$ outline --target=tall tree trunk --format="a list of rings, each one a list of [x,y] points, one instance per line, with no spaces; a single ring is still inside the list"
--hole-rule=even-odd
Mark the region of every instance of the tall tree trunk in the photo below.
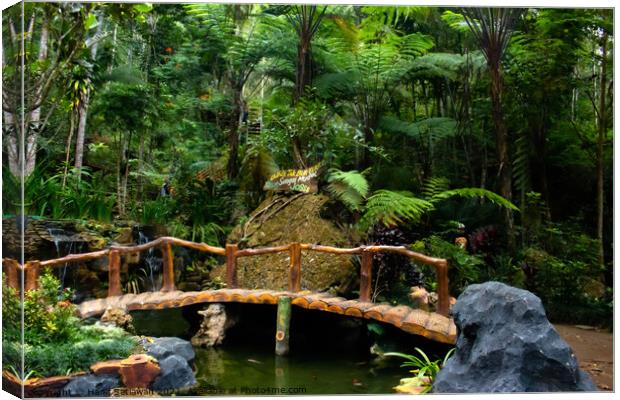
[[[42,128],[41,123],[41,107],[40,105],[31,111],[29,119],[26,126],[27,134],[26,133],[24,174],[27,178],[33,172],[36,165],[37,141]],[[48,40],[49,34],[48,25],[48,21],[44,19],[41,33],[38,56],[38,60],[41,64],[47,59],[48,51]],[[42,100],[42,87],[37,87],[35,94],[35,104],[40,104]]]
[[[80,170],[83,164],[83,158],[85,138],[87,118],[91,92],[90,86],[89,87],[80,102],[78,110],[78,123],[76,139],[75,162],[75,168]],[[94,62],[97,54],[98,42],[97,38],[101,31],[103,23],[104,22],[100,21],[95,34],[95,41],[92,45],[91,50],[91,58]]]
[[[230,127],[228,138],[229,156],[227,166],[227,173],[228,179],[233,179],[237,176],[239,167],[238,157],[239,139],[239,128],[243,117],[244,107],[242,96],[243,87],[239,88],[234,88],[235,93],[233,94],[234,99],[235,109],[233,115],[233,121]]]
[[[496,60],[489,61],[489,65],[491,80],[491,93],[493,121],[495,130],[496,149],[499,164],[498,177],[498,183],[500,195],[509,200],[512,200],[512,175],[510,158],[508,148],[508,135],[502,107],[503,82],[502,80],[499,56]],[[506,208],[504,211],[504,219],[506,226],[508,238],[508,244],[510,248],[514,248],[514,219],[512,210]]]
[[[606,32],[602,36],[601,57],[600,84],[599,90],[600,96],[599,100],[597,125],[598,131],[596,147],[596,180],[597,226],[598,256],[600,265],[604,266],[604,248],[603,244],[604,220],[604,147],[606,139],[607,125],[606,105],[607,89],[607,51],[608,33]]]

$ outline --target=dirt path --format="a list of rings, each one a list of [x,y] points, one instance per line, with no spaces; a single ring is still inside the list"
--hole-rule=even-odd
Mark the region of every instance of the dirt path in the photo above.
[[[601,390],[609,391],[613,389],[613,334],[607,331],[586,327],[580,328],[579,325],[565,325],[555,324],[554,326],[562,338],[570,345],[573,350],[581,368],[589,373],[593,380]]]

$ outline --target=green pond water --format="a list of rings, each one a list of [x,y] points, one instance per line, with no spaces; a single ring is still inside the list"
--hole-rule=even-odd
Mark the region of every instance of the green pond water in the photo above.
[[[277,357],[274,353],[274,342],[275,326],[263,326],[249,325],[238,327],[222,345],[214,348],[194,348],[196,354],[195,371],[198,384],[188,395],[281,395],[342,394],[391,394],[401,378],[410,376],[408,369],[400,367],[402,359],[390,358],[378,359],[370,355],[369,346],[365,342],[351,339],[353,335],[349,327],[339,332],[334,325],[335,320],[315,320],[311,318],[326,318],[318,314],[304,314],[297,312],[298,320],[292,322],[290,355],[286,357]],[[178,309],[132,313],[138,333],[153,336],[178,336],[189,340],[188,333],[197,328]],[[254,307],[249,310],[243,319],[266,319],[274,310]],[[317,329],[311,333],[306,332],[312,329],[309,324]]]
[[[351,354],[342,354],[297,351],[286,357],[278,357],[274,355],[273,350],[254,345],[250,346],[239,344],[233,347],[210,349],[196,349],[197,380],[199,384],[196,394],[245,395],[332,394],[388,394],[394,392],[392,387],[398,384],[399,380],[407,374],[407,370],[396,365],[386,366],[373,365],[373,361]]]

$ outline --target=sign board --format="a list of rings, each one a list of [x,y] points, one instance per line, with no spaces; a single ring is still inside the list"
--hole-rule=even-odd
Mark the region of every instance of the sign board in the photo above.
[[[265,184],[263,188],[264,190],[277,191],[287,191],[307,193],[314,193],[318,192],[318,175],[320,167],[320,163],[315,166],[301,170],[284,170],[274,173]]]

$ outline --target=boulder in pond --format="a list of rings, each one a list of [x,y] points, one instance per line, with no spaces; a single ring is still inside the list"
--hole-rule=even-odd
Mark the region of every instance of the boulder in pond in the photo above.
[[[588,375],[580,369],[573,351],[562,339],[547,319],[543,306],[539,298],[530,292],[497,282],[470,285],[461,295],[453,309],[453,313],[458,332],[456,351],[436,377],[432,392],[441,393],[531,392],[570,391],[596,391],[595,386]]]
[[[147,352],[147,354],[157,359],[161,364],[162,360],[172,355],[176,355],[185,359],[188,364],[192,363],[195,357],[195,353],[190,342],[176,337],[161,337],[159,338],[152,338],[152,341],[146,341],[143,346]]]
[[[115,374],[109,374],[99,375],[87,374],[74,379],[70,382],[62,389],[61,394],[62,397],[109,397],[112,389],[120,386],[119,376]]]
[[[227,313],[224,304],[210,304],[206,309],[198,312],[199,315],[203,316],[203,320],[197,333],[192,337],[191,341],[192,345],[199,347],[210,347],[218,345],[224,341],[226,334],[226,330],[235,325],[236,321],[232,316]]]
[[[153,383],[151,389],[158,391],[164,391],[185,389],[195,385],[196,381],[194,374],[186,359],[179,355],[173,354],[159,361],[160,373]]]

